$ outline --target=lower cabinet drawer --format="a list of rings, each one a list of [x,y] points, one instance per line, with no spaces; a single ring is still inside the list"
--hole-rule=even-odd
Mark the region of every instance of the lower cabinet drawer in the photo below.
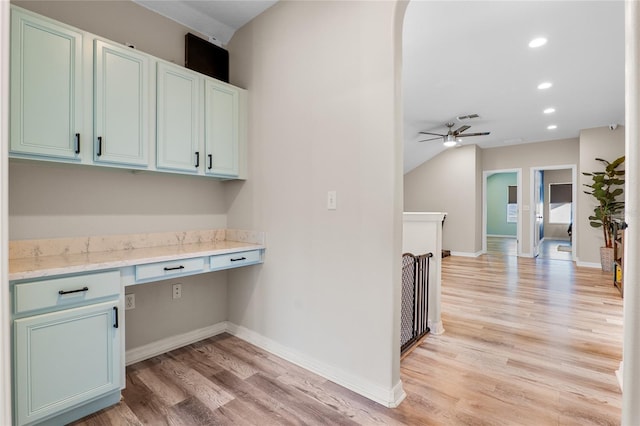
[[[68,305],[81,303],[118,295],[120,291],[120,271],[110,271],[60,278],[14,284],[14,314],[20,314],[26,312],[50,308],[63,307]]]
[[[210,259],[210,270],[218,270],[239,267],[259,263],[261,263],[261,250],[252,250],[248,251],[228,254],[211,256]]]
[[[164,278],[199,272],[204,271],[204,262],[205,258],[193,258],[174,261],[161,262],[150,264],[135,266],[135,275],[136,281]]]

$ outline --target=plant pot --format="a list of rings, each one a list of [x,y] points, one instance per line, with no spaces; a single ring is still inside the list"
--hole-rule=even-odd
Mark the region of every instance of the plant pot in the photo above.
[[[600,247],[600,255],[602,271],[605,272],[613,272],[614,254],[614,249],[607,247]]]

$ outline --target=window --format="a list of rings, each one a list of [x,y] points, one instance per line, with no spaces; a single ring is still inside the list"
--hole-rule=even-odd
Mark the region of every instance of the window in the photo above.
[[[570,224],[572,216],[572,183],[555,183],[549,184],[549,223],[556,224]]]
[[[509,185],[508,188],[507,216],[507,223],[517,223],[517,186]]]

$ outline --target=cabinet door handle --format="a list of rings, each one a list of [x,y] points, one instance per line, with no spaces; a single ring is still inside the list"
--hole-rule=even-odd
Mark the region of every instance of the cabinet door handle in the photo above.
[[[98,136],[98,145],[97,156],[101,156],[102,154],[102,137],[100,136]]]
[[[178,270],[184,269],[184,266],[181,265],[177,267],[164,267],[164,269],[165,271]]]
[[[211,170],[212,168],[212,154],[208,154],[208,169]]]
[[[80,133],[76,133],[75,136],[75,152],[76,154],[80,154]]]
[[[119,328],[118,310],[118,307],[116,306],[113,307],[114,313],[114,322],[113,327],[115,328]]]
[[[60,295],[64,295],[69,294],[81,292],[86,292],[90,289],[87,286],[83,287],[84,288],[73,290],[67,291],[61,290],[58,292]]]
[[[198,168],[199,166],[199,152],[195,152],[196,160],[196,162],[195,167]]]
[[[242,257],[238,258],[231,258],[230,261],[232,262],[246,260],[246,257]]]

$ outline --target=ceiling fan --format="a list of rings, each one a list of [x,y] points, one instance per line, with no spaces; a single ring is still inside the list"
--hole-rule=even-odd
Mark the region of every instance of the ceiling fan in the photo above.
[[[464,137],[489,135],[490,132],[462,133],[472,127],[468,125],[462,125],[457,130],[453,130],[454,123],[449,121],[446,125],[448,129],[448,133],[444,134],[430,132],[426,132],[422,131],[418,133],[423,134],[437,136],[432,138],[421,140],[419,142],[431,141],[432,140],[442,139],[444,146],[448,147],[452,147],[458,144],[457,139]]]

